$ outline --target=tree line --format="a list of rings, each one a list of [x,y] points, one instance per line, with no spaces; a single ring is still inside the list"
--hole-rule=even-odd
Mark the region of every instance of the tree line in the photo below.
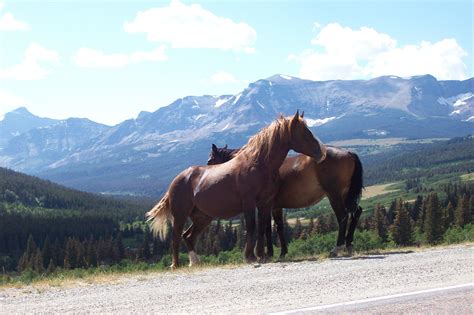
[[[26,270],[31,270],[39,274],[53,272],[57,268],[68,269],[98,267],[102,265],[114,265],[123,261],[156,263],[169,254],[170,242],[169,234],[163,242],[158,238],[154,238],[146,224],[128,224],[121,227],[110,218],[88,217],[39,217],[3,212],[0,205],[0,266],[5,272],[10,271],[22,272]],[[447,184],[439,193],[433,192],[425,196],[420,195],[413,201],[393,200],[388,207],[377,203],[372,214],[361,219],[358,229],[371,231],[377,235],[382,242],[390,242],[402,246],[424,243],[435,244],[442,241],[444,233],[455,226],[461,228],[474,220],[474,184]],[[202,234],[196,246],[197,252],[202,255],[217,256],[220,252],[244,248],[245,232],[243,217],[238,219],[224,222],[220,220],[213,222]],[[309,218],[306,225],[298,218],[292,226],[285,217],[284,221],[286,237],[289,242],[298,239],[304,240],[315,235],[322,235],[339,229],[335,216],[332,212]],[[276,229],[274,226],[273,243],[278,246]],[[186,251],[183,243],[181,250]]]

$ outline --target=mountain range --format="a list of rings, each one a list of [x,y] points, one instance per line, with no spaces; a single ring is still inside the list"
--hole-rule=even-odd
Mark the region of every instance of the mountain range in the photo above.
[[[430,75],[402,78],[394,76],[385,76],[367,80],[311,81],[285,75],[275,75],[250,84],[246,89],[235,95],[205,96],[187,96],[153,112],[141,112],[136,119],[130,119],[113,126],[108,126],[85,119],[73,118],[62,120],[36,117],[23,107],[8,113],[0,121],[0,166],[6,167],[42,177],[65,185],[83,190],[108,194],[123,194],[159,196],[178,172],[190,165],[204,164],[212,143],[237,147],[245,144],[248,138],[281,114],[292,115],[299,109],[305,111],[305,119],[315,135],[325,142],[358,138],[374,139],[399,137],[412,138],[454,137],[474,133],[474,78],[461,81],[441,81]]]

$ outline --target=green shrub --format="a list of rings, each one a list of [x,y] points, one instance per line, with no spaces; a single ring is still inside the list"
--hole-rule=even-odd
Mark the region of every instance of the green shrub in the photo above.
[[[329,252],[335,245],[337,235],[337,231],[325,234],[316,234],[305,240],[299,239],[289,243],[288,249],[288,253],[287,257],[292,258],[312,256],[325,252]]]
[[[466,241],[474,241],[474,228],[472,224],[466,224],[463,228],[457,227],[452,227],[447,230],[444,234],[443,239],[444,242],[449,244],[458,243]]]
[[[383,242],[379,236],[377,235],[375,231],[367,231],[363,230],[365,231],[356,231],[354,237],[353,247],[355,251],[366,251],[385,248],[387,244]]]

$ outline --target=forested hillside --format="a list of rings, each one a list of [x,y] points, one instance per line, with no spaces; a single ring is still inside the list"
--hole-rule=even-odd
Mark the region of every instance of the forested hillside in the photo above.
[[[143,216],[143,212],[151,205],[151,202],[145,202],[141,200],[120,200],[67,188],[49,181],[41,179],[0,167],[0,202],[20,204],[27,207],[34,207],[50,209],[72,210],[79,211],[84,214],[90,214],[103,215],[109,217],[120,217],[118,218]]]
[[[458,173],[463,174],[474,172],[474,137],[468,136],[466,137],[456,138],[446,141],[441,141],[429,144],[404,145],[392,150],[382,153],[364,156],[362,159],[364,166],[364,177],[366,185],[372,185],[378,183],[412,179],[420,177],[429,177],[434,175]]]

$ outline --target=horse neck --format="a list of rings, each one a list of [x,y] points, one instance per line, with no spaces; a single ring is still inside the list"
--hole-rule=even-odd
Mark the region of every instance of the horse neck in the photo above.
[[[290,149],[290,147],[288,139],[283,139],[277,138],[271,146],[267,154],[260,154],[256,160],[256,164],[263,167],[265,169],[270,172],[277,172],[281,166],[287,155]]]

